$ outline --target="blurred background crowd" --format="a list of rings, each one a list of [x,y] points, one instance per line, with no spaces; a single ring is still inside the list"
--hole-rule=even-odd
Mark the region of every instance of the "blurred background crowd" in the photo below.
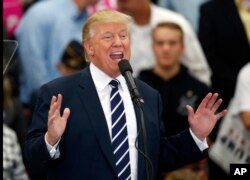
[[[227,116],[218,123],[208,140],[211,157],[170,172],[164,172],[159,175],[159,179],[168,180],[202,180],[229,179],[229,163],[250,163],[250,64],[250,0],[113,0],[3,0],[3,32],[4,48],[8,48],[6,40],[17,41],[18,47],[3,78],[3,180],[20,180],[31,179],[22,158],[22,149],[36,102],[37,92],[41,85],[60,76],[65,76],[81,70],[88,65],[84,56],[84,50],[81,45],[83,24],[90,15],[96,11],[104,9],[113,9],[126,13],[133,17],[134,21],[131,27],[131,62],[134,76],[141,79],[160,92],[163,100],[163,122],[165,129],[163,136],[170,136],[178,133],[188,127],[186,105],[190,103],[195,109],[208,91],[218,92],[223,100],[222,109],[228,108],[231,116]],[[3,60],[3,65],[11,59],[9,53],[4,53]],[[239,128],[233,122],[238,120]]]

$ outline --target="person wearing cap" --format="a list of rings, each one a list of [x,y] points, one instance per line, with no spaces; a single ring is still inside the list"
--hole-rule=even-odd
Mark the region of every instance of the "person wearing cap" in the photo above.
[[[71,74],[77,72],[81,70],[85,67],[87,66],[87,62],[86,62],[84,54],[84,50],[81,44],[77,41],[73,40],[66,47],[61,59],[57,65],[57,67],[62,76],[70,75]]]
[[[70,75],[79,71],[85,68],[88,64],[86,61],[84,54],[84,50],[82,46],[78,41],[74,40],[72,40],[65,48],[65,49],[61,58],[57,65],[58,71],[60,72],[61,76],[65,76]],[[32,117],[37,99],[38,94],[38,90],[37,90],[33,92],[30,99],[30,109],[31,117]],[[30,120],[28,120],[28,123],[30,123]]]

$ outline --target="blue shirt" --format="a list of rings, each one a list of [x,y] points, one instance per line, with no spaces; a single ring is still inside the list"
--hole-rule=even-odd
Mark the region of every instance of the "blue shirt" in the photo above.
[[[37,3],[30,8],[23,17],[17,30],[16,37],[19,42],[19,47],[18,51],[21,63],[20,96],[22,103],[29,103],[31,94],[43,84],[59,76],[59,73],[56,66],[60,59],[67,44],[74,39],[81,42],[82,36],[82,27],[87,18],[87,12],[80,12],[72,0],[45,0]]]

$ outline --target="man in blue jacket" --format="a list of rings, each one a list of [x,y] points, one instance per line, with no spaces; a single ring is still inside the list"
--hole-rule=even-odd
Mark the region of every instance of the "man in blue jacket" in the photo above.
[[[207,147],[206,138],[218,120],[224,115],[226,111],[215,113],[222,101],[217,94],[209,93],[203,100],[195,113],[191,106],[187,106],[190,128],[175,136],[168,138],[160,138],[161,120],[161,101],[159,93],[141,81],[135,80],[139,92],[144,102],[143,106],[147,146],[147,158],[144,151],[139,109],[132,100],[125,79],[121,74],[117,63],[122,59],[130,60],[130,38],[129,25],[131,21],[131,17],[115,11],[105,10],[93,14],[86,22],[83,29],[83,43],[86,56],[91,65],[80,72],[70,76],[60,78],[48,83],[41,87],[31,126],[28,135],[24,151],[25,162],[31,175],[37,178],[45,175],[47,179],[141,179],[156,179],[158,169],[171,170],[204,157],[207,155],[206,151]],[[152,163],[146,163],[146,159]]]

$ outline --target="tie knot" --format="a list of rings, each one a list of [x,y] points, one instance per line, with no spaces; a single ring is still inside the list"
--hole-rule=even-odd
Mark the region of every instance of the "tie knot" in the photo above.
[[[113,79],[115,80],[111,80],[109,84],[110,84],[112,88],[118,88],[119,82],[117,79]]]

